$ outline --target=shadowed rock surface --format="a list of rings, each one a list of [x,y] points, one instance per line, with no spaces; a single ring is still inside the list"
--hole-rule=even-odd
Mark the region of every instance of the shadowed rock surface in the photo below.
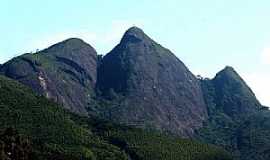
[[[227,67],[218,73],[214,79],[212,81],[214,87],[216,91],[215,102],[217,106],[223,106],[222,111],[223,109],[224,113],[230,116],[235,119],[240,118],[242,117],[240,116],[247,116],[253,113],[262,107],[258,100],[256,98],[254,93],[253,92],[240,76],[232,67],[227,66]]]
[[[207,118],[206,107],[204,103],[203,97],[199,81],[196,78],[178,58],[174,54],[151,39],[140,29],[136,27],[131,27],[124,35],[120,43],[109,53],[102,59],[98,72],[98,78],[97,87],[103,97],[117,101],[116,105],[106,109],[107,114],[105,116],[110,119],[128,124],[143,126],[147,128],[153,128],[158,129],[175,134],[186,136],[191,136],[194,130],[201,127],[203,121]]]

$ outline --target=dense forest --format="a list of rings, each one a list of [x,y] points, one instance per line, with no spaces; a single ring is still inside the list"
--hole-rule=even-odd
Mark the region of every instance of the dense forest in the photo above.
[[[230,154],[218,147],[212,145],[204,144],[195,141],[183,139],[175,137],[171,137],[155,132],[144,131],[140,129],[119,125],[107,122],[94,117],[82,117],[69,112],[65,110],[60,106],[50,101],[45,98],[34,93],[31,89],[5,77],[0,76],[0,118],[1,134],[0,143],[1,159],[6,160],[12,159],[16,160],[39,159],[66,159],[113,160],[129,160],[155,160],[159,159],[166,160],[231,160]]]

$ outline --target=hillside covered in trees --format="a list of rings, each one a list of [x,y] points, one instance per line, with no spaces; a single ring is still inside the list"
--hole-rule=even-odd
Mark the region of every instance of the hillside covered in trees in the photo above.
[[[85,117],[81,117],[67,111],[55,103],[50,101],[45,98],[34,93],[31,89],[26,87],[19,83],[0,75],[0,120],[1,132],[0,143],[1,159],[5,160],[12,159],[41,159],[71,159],[108,160],[155,160],[159,159],[166,160],[231,160],[230,154],[219,148],[211,145],[199,143],[195,141],[182,139],[175,137],[170,137],[157,133],[150,132],[135,128],[112,124],[94,117],[89,118]]]

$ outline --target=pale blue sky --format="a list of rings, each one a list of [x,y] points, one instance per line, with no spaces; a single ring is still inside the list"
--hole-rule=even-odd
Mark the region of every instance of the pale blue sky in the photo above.
[[[113,48],[119,41],[124,31],[133,25],[140,27],[151,37],[158,42],[171,50],[196,74],[213,77],[216,72],[228,65],[233,66],[244,78],[254,91],[259,99],[265,104],[270,105],[270,30],[270,0],[191,0],[187,1],[177,0],[166,1],[162,0],[132,0],[119,1],[101,0],[79,0],[75,1],[53,0],[40,1],[34,0],[0,0],[0,34],[2,38],[0,40],[0,64],[13,57],[23,53],[45,48],[52,44],[70,37],[78,37],[83,39],[90,44],[97,50],[99,54],[105,54]]]

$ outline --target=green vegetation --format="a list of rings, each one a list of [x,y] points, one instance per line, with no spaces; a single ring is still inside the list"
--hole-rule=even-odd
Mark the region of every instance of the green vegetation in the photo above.
[[[166,135],[155,132],[146,131],[141,129],[118,125],[113,124],[103,121],[103,122],[92,119],[81,118],[75,117],[74,120],[80,124],[87,124],[87,128],[91,127],[95,133],[111,144],[117,146],[126,152],[129,157],[133,160],[197,160],[230,160],[232,159],[229,153],[225,152],[221,148],[210,145],[199,143],[198,142],[186,139],[181,139],[170,135]]]
[[[239,154],[235,152],[239,151],[235,147],[237,146],[235,138],[235,132],[236,132],[239,125],[230,115],[226,114],[224,110],[222,105],[216,104],[218,103],[215,102],[220,100],[216,100],[216,91],[214,85],[211,80],[206,79],[201,81],[202,85],[202,88],[204,92],[204,96],[208,110],[209,118],[207,122],[206,121],[203,128],[202,128],[198,131],[199,139],[205,142],[218,145],[219,146],[221,146],[227,150],[234,153],[234,155],[235,155]]]
[[[270,111],[268,110],[262,110],[251,116],[246,120],[242,122],[238,130],[238,134],[239,136],[238,141],[239,151],[244,155],[242,159],[249,160],[261,160],[270,159]]]
[[[10,128],[7,128],[0,136],[0,159],[3,160],[22,160],[33,159],[33,149],[31,145],[31,142],[26,138],[19,135],[14,129]]]
[[[4,133],[7,128],[13,128],[21,135],[11,134],[10,137],[27,137],[27,141],[32,143],[19,143],[29,145],[31,149],[24,151],[25,155],[31,155],[24,159],[66,159],[113,160],[155,160],[159,159],[166,160],[190,160],[194,159],[209,160],[227,160],[231,159],[228,153],[219,148],[209,145],[203,144],[193,141],[176,138],[169,138],[158,133],[151,133],[142,130],[110,123],[93,118],[80,117],[74,114],[69,113],[54,103],[42,97],[35,94],[28,88],[10,79],[0,76],[0,120],[1,132]],[[3,149],[3,143],[1,142],[1,146]],[[2,152],[3,157],[6,155]]]
[[[82,156],[87,157],[92,151],[97,159],[103,159],[107,157],[116,157],[113,159],[126,159],[125,156],[120,149],[103,141],[89,130],[79,126],[69,118],[69,113],[56,105],[55,103],[51,102],[44,98],[33,94],[31,90],[13,81],[1,76],[0,81],[0,125],[2,129],[11,127],[16,129],[20,133],[30,137],[36,150],[38,156],[42,158],[51,157],[56,155],[69,156],[69,154],[78,158]],[[102,157],[104,158],[97,158]]]
[[[216,159],[224,160],[228,160],[232,158],[225,152],[219,148],[212,146],[210,146],[189,140],[177,139],[173,138],[169,138],[161,135],[144,132],[135,132],[131,131],[125,132],[121,132],[117,132],[113,134],[109,137],[111,142],[120,146],[125,149],[127,153],[132,156],[133,159],[138,159],[153,160],[158,159],[163,160],[167,159],[174,160],[178,159],[181,160],[189,159],[194,160],[218,160]]]

